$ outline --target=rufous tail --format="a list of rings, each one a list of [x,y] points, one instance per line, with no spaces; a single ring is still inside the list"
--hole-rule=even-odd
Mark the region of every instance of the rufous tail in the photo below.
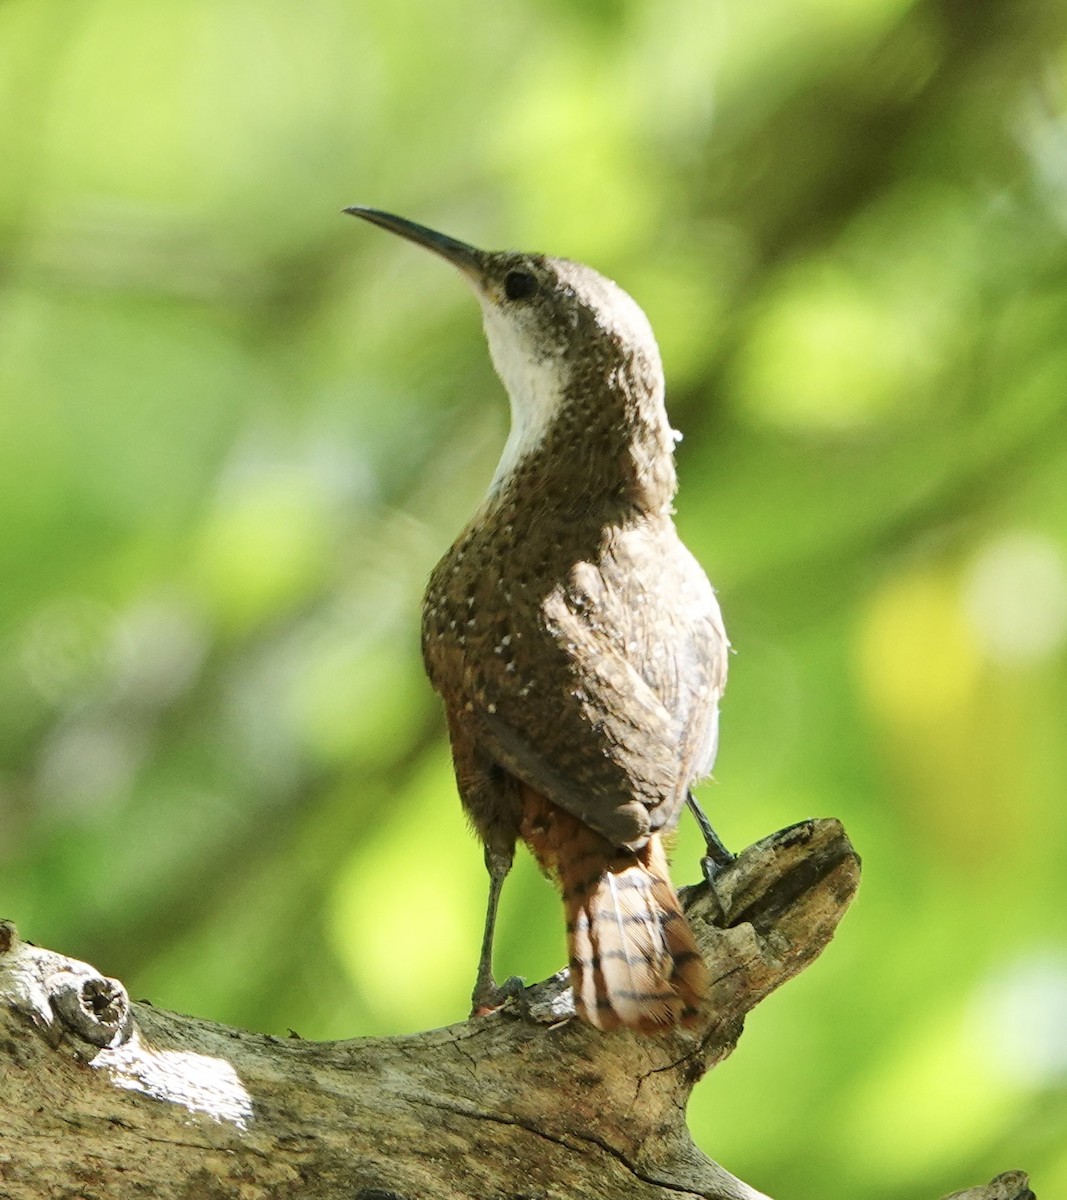
[[[566,911],[571,984],[578,1016],[604,1031],[624,1027],[643,1033],[665,1032],[677,1025],[693,1025],[708,985],[708,972],[670,881],[661,836],[654,833],[641,851],[618,850],[577,818],[540,797],[528,792],[524,797],[523,836],[543,866],[558,876]]]

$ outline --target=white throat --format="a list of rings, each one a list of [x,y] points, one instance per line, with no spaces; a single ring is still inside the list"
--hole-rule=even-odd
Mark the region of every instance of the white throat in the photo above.
[[[488,497],[494,496],[523,459],[539,447],[561,406],[566,379],[566,371],[562,358],[534,358],[511,323],[502,317],[490,302],[483,306],[485,328],[493,364],[508,393],[511,413],[510,431],[488,491]]]

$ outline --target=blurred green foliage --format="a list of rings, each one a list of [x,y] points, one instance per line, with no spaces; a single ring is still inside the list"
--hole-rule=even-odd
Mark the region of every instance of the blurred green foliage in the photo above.
[[[321,1038],[410,1030],[461,1018],[472,977],[485,890],[480,856],[459,815],[439,711],[418,663],[418,610],[423,580],[482,494],[504,437],[506,414],[465,286],[436,260],[338,214],[345,203],[374,203],[487,246],[536,248],[594,263],[638,297],[660,335],[680,445],[679,525],[718,586],[735,647],[716,782],[702,796],[735,847],[812,813],[842,816],[865,860],[862,895],[822,961],[753,1014],[737,1053],[695,1091],[690,1123],[701,1146],[773,1195],[911,1200],[1026,1166],[1041,1196],[1067,1195],[1067,12],[1059,0],[718,0],[371,2],[7,0],[0,16],[0,910],[35,940],[93,962],[159,1003],[236,1024]],[[560,965],[563,927],[553,892],[524,857],[506,889],[498,965],[536,979]],[[695,877],[698,840],[687,825],[676,850],[678,880]]]

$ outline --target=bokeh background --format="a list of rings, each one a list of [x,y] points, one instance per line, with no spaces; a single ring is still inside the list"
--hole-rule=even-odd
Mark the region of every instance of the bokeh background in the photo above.
[[[659,333],[680,447],[679,526],[717,584],[735,647],[716,779],[701,795],[734,847],[809,815],[840,815],[865,859],[862,893],[822,960],[756,1011],[734,1056],[696,1089],[690,1123],[701,1147],[775,1197],[919,1200],[1025,1166],[1042,1198],[1067,1194],[1067,17],[1062,0],[471,0],[385,4],[347,0],[6,0],[0,7],[0,911],[35,941],[91,961],[158,1004],[257,1029],[327,1038],[414,1030],[462,1018],[472,980],[485,888],[480,852],[459,815],[438,705],[421,673],[417,633],[422,582],[483,493],[506,432],[506,407],[483,346],[476,305],[454,272],[414,247],[339,214],[346,203],[376,204],[486,246],[540,249],[591,262],[636,295]],[[563,924],[553,891],[524,857],[505,891],[498,964],[533,980],[561,965]],[[697,837],[687,825],[677,848],[678,881],[696,878]]]

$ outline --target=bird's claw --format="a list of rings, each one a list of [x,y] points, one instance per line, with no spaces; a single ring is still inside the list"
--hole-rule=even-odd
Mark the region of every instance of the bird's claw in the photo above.
[[[472,1007],[471,1016],[475,1017],[488,1015],[499,1010],[511,999],[520,999],[525,991],[524,981],[521,977],[511,976],[498,985],[491,979],[476,987],[471,999]]]
[[[700,866],[705,882],[710,889],[714,890],[716,881],[727,867],[736,861],[736,855],[730,855],[728,859],[705,855],[700,858]]]

